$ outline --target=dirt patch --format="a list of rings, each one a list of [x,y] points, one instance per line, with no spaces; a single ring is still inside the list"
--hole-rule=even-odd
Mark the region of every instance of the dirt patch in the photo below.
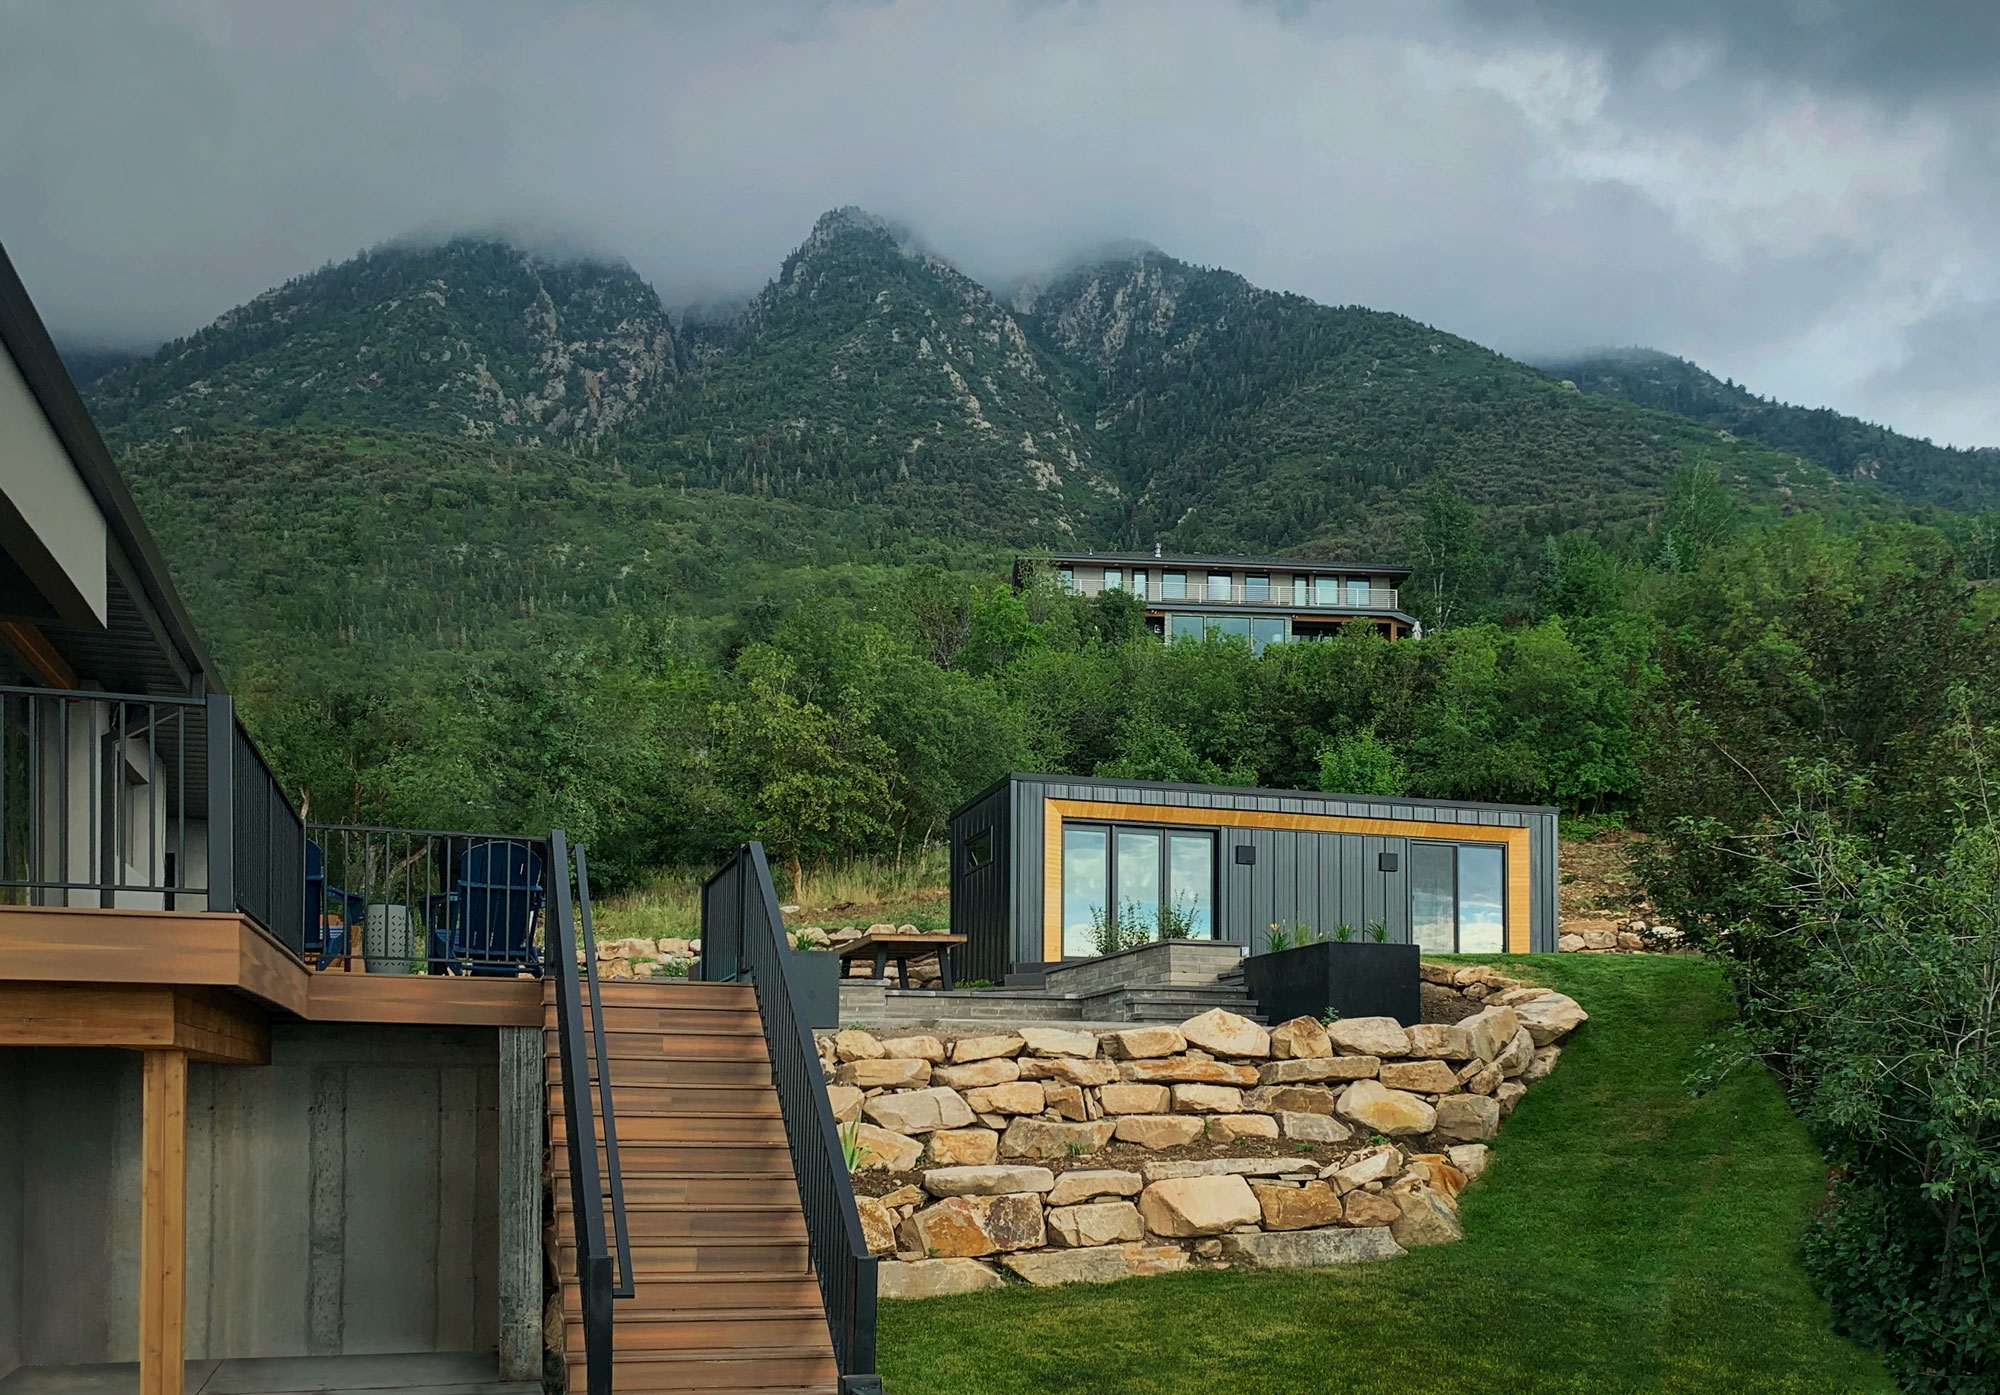
[[[1631,866],[1632,855],[1645,835],[1622,829],[1607,829],[1586,840],[1564,839],[1559,848],[1560,885],[1559,890],[1559,915],[1564,922],[1575,920],[1599,921],[1641,914],[1651,905]]]
[[[1420,985],[1421,997],[1420,1022],[1449,1025],[1470,1017],[1482,1010],[1482,1005],[1471,1001],[1453,989],[1427,982]]]

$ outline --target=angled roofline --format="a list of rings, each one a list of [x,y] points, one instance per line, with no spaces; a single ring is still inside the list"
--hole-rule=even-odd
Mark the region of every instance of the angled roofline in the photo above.
[[[227,688],[173,584],[166,562],[132,497],[5,248],[0,243],[0,338],[106,521],[110,536],[132,567],[137,582],[190,673],[199,676],[206,691],[227,692]]]

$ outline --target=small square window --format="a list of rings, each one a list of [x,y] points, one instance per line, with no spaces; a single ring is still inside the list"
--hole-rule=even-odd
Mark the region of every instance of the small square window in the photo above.
[[[1223,571],[1208,574],[1207,583],[1207,599],[1212,602],[1226,602],[1231,600],[1231,574]]]
[[[1251,603],[1268,603],[1271,595],[1271,583],[1268,575],[1252,574],[1246,576],[1244,582],[1244,600]]]
[[[1187,576],[1185,572],[1177,571],[1167,571],[1162,574],[1162,598],[1170,600],[1187,600]]]
[[[965,871],[976,870],[990,863],[993,857],[993,835],[991,829],[983,829],[971,835],[965,842]]]

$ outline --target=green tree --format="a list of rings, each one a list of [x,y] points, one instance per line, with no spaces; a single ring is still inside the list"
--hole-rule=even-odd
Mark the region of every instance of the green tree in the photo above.
[[[1431,628],[1442,630],[1461,620],[1467,610],[1485,597],[1490,581],[1476,510],[1442,478],[1433,478],[1424,491],[1422,522],[1415,547],[1417,603]]]
[[[1326,792],[1399,796],[1407,792],[1409,777],[1407,765],[1391,743],[1378,736],[1372,723],[1357,730],[1343,734],[1327,744],[1320,753],[1317,787]]]

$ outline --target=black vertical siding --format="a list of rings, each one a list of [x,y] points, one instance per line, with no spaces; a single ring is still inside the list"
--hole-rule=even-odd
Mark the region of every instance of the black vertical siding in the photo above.
[[[968,936],[965,944],[952,950],[954,978],[961,984],[981,979],[999,985],[1014,962],[1010,950],[1010,883],[1014,862],[1011,852],[1013,821],[1008,815],[1012,783],[1004,781],[955,813],[950,820],[950,911],[952,932]],[[966,842],[973,834],[989,829],[993,836],[993,858],[978,869],[966,868]]]

